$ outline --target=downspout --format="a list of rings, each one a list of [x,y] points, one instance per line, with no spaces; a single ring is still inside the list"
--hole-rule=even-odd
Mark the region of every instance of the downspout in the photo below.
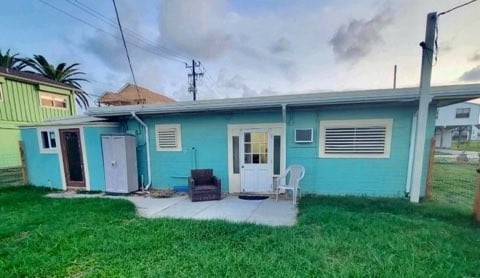
[[[409,152],[409,156],[407,174],[407,178],[405,190],[405,197],[409,197],[410,193],[411,186],[412,180],[412,174],[414,157],[415,145],[416,131],[418,112],[415,112],[415,113],[412,118],[411,134]]]
[[[152,182],[151,173],[150,153],[149,134],[149,130],[147,125],[132,111],[131,114],[133,118],[145,128],[146,151],[147,157],[147,172],[148,182],[146,186],[145,185],[145,190],[148,190],[150,187]]]

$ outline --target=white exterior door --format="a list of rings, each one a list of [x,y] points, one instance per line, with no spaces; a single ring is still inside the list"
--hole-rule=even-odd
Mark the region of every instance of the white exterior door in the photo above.
[[[240,162],[241,167],[240,171],[241,177],[241,186],[242,192],[272,192],[273,172],[273,167],[272,158],[273,154],[272,147],[272,137],[270,129],[252,129],[250,130],[242,130],[240,138]]]

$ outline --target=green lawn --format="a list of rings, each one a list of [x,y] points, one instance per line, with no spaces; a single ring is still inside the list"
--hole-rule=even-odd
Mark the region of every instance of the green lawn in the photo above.
[[[463,142],[459,144],[457,141],[452,141],[451,148],[453,149],[465,151],[471,151],[480,152],[480,141],[476,140],[474,141],[467,142],[465,143]]]
[[[249,224],[234,224],[221,221],[197,221],[164,219],[150,220],[137,217],[132,204],[123,200],[99,199],[51,199],[43,197],[45,190],[26,187],[0,188],[0,277],[49,276],[91,276],[212,277],[252,277],[379,276],[383,277],[400,276],[469,277],[480,276],[480,226],[474,223],[470,214],[434,203],[412,205],[405,200],[344,197],[315,197],[303,198],[300,204],[299,224],[293,227],[274,228]]]
[[[464,210],[468,213],[472,211],[476,184],[477,172],[476,174],[477,165],[460,163],[435,163],[433,168],[432,199],[435,201],[457,207]]]

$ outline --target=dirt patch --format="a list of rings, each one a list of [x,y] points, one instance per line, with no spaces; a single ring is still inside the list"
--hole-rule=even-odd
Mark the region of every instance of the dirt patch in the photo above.
[[[186,192],[175,192],[171,189],[150,189],[147,191],[139,191],[132,193],[132,195],[139,196],[143,196],[153,198],[168,198],[180,196],[183,196],[187,194]]]

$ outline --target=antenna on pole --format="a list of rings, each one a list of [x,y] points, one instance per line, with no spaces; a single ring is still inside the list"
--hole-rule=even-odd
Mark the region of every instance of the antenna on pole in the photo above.
[[[195,62],[195,60],[192,60],[192,63],[190,67],[187,63],[186,66],[186,68],[191,68],[192,70],[192,72],[188,74],[188,78],[189,86],[188,91],[193,93],[193,101],[196,101],[197,88],[196,83],[198,79],[198,77],[203,77],[204,73],[202,72],[198,72],[197,73],[196,68],[199,68],[201,66],[201,62],[199,61]]]
[[[394,68],[393,83],[393,89],[396,89],[396,85],[397,73],[397,66],[395,63]]]

